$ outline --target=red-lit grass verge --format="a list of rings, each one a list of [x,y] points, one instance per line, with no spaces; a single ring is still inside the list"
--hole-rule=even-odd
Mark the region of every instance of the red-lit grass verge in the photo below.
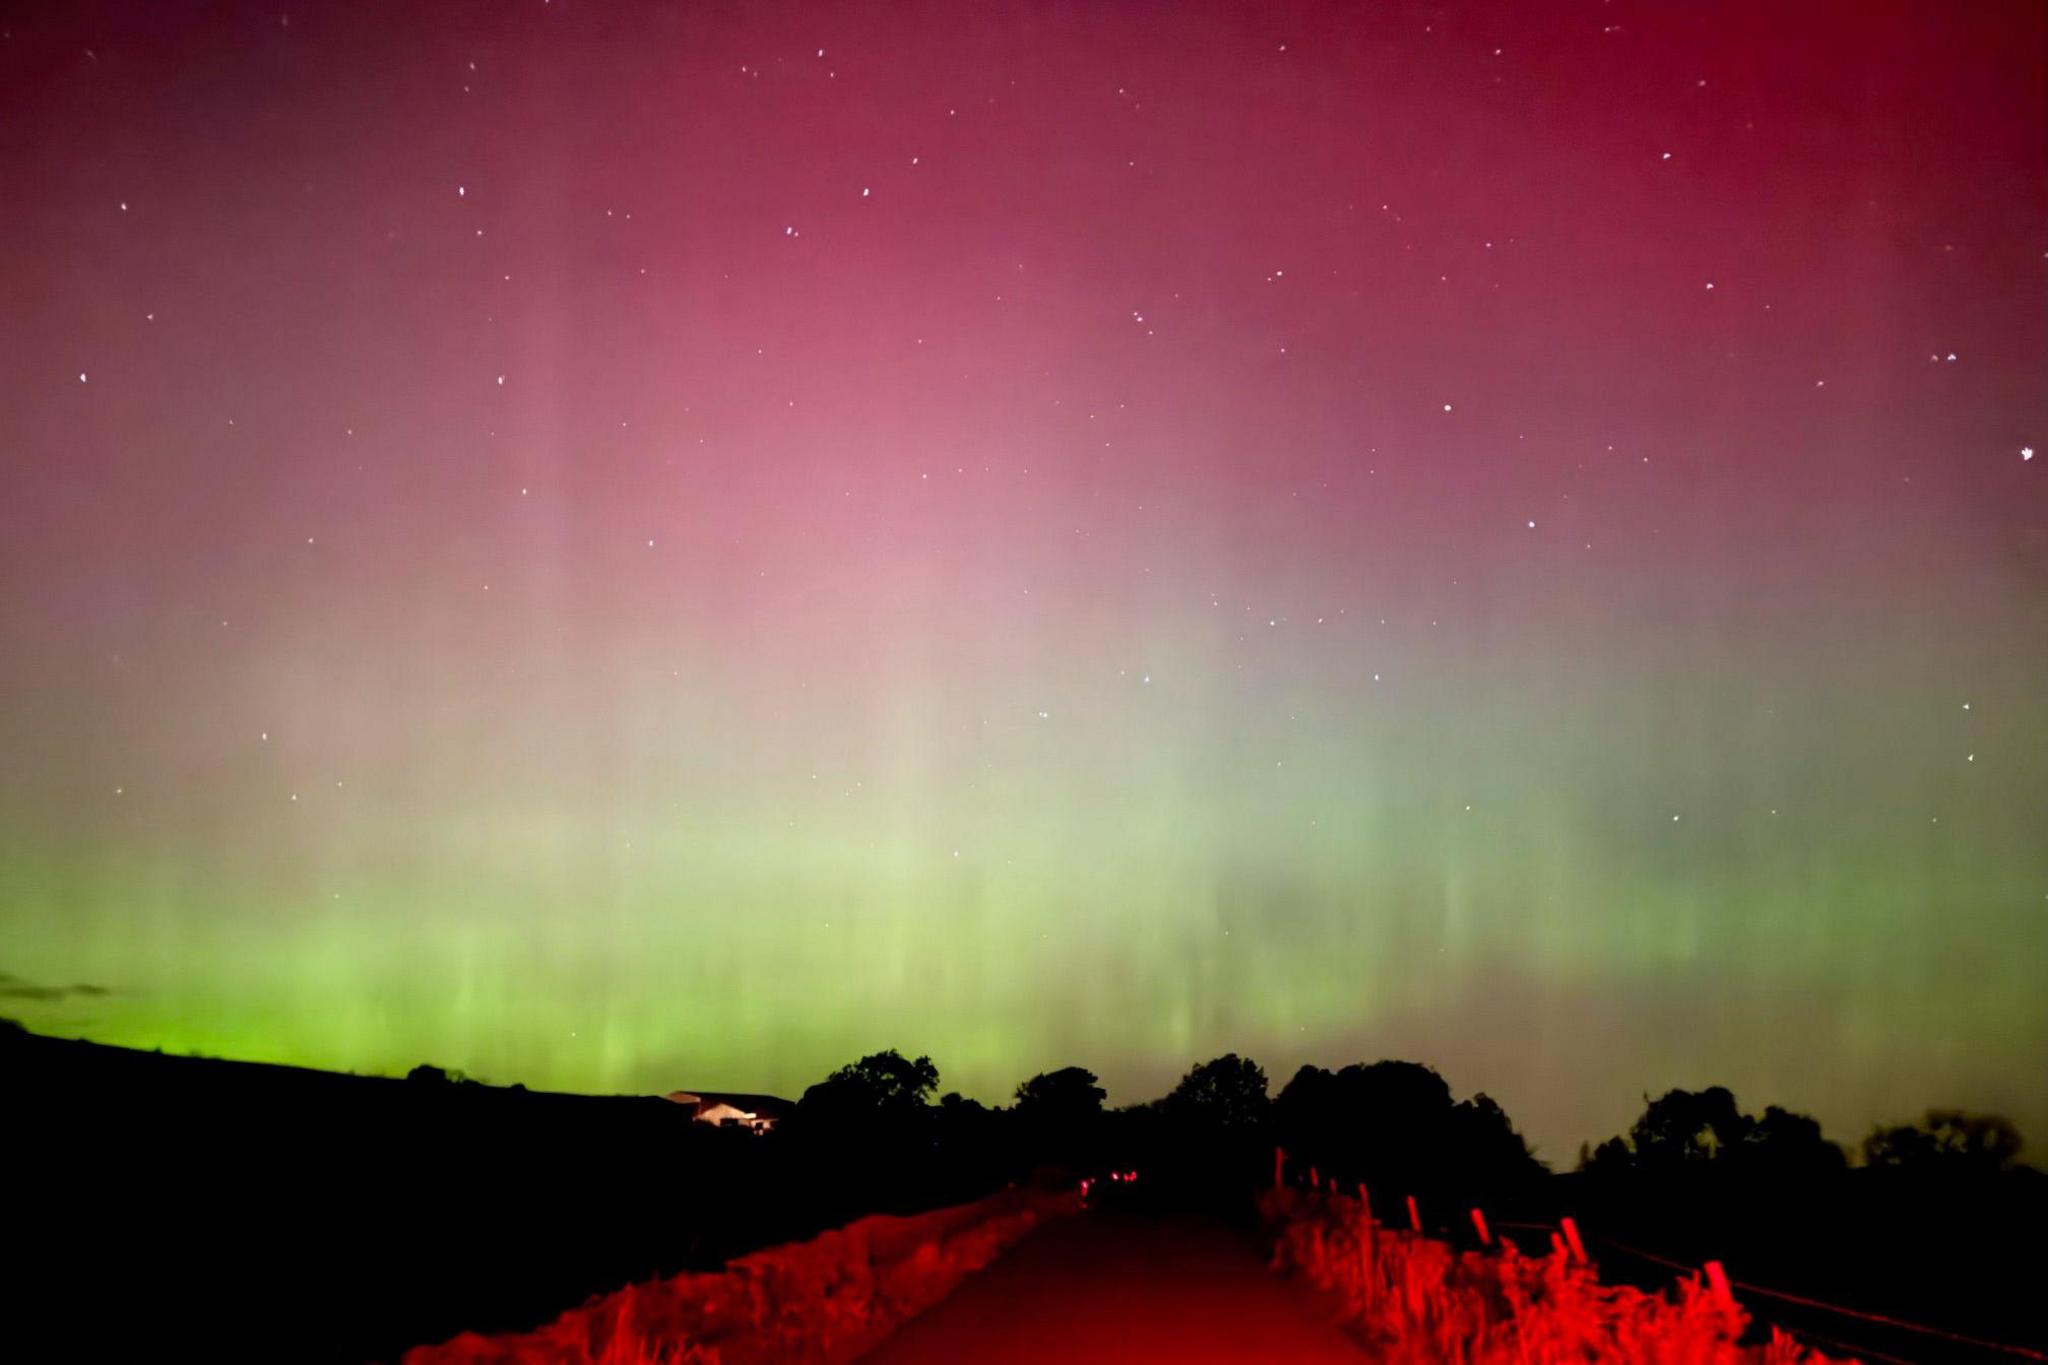
[[[1339,1298],[1348,1324],[1382,1365],[1780,1365],[1845,1365],[1776,1331],[1762,1346],[1738,1344],[1749,1319],[1743,1309],[1693,1276],[1679,1282],[1668,1295],[1601,1283],[1591,1267],[1576,1263],[1561,1244],[1540,1257],[1520,1253],[1510,1243],[1489,1251],[1462,1251],[1442,1241],[1374,1223],[1356,1198],[1285,1189],[1265,1194],[1260,1203],[1275,1242],[1275,1268],[1295,1274]]]
[[[720,1272],[691,1274],[638,1284],[592,1300],[533,1332],[493,1336],[465,1333],[439,1345],[413,1348],[402,1365],[751,1365],[756,1362],[846,1362],[872,1348],[905,1321],[935,1303],[1046,1219],[1076,1210],[1075,1195],[1016,1190],[973,1203],[908,1217],[871,1216],[813,1238],[736,1258]]]

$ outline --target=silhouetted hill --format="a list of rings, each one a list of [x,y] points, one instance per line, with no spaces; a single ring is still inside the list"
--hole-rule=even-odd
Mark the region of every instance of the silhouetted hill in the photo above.
[[[790,1144],[692,1122],[688,1109],[660,1098],[568,1096],[440,1078],[374,1079],[284,1066],[183,1057],[56,1039],[0,1028],[0,1090],[8,1104],[7,1219],[27,1264],[10,1297],[38,1308],[10,1324],[16,1359],[364,1362],[465,1329],[528,1328],[591,1295],[641,1278],[715,1266],[733,1254],[812,1232],[877,1208],[905,1210],[980,1191],[972,1178],[886,1181],[891,1171],[846,1173]]]

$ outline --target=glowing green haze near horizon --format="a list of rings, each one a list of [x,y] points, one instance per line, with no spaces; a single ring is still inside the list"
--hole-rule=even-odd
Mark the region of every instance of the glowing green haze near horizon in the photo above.
[[[1965,17],[1734,7],[1709,19],[1633,10],[1621,34],[1538,10],[1231,9],[614,9],[386,13],[43,16],[0,48],[0,183],[23,188],[0,226],[0,530],[0,1014],[107,1042],[397,1074],[423,1060],[541,1088],[799,1090],[842,1062],[885,1046],[933,1055],[948,1087],[996,1102],[1033,1071],[1085,1064],[1129,1103],[1223,1050],[1256,1057],[1279,1086],[1297,1065],[1407,1056],[1496,1097],[1553,1162],[1628,1124],[1646,1091],[1716,1083],[1818,1115],[1838,1139],[1938,1103],[2001,1110],[2048,1138],[2048,459],[2048,328],[2048,17],[2021,5]]]

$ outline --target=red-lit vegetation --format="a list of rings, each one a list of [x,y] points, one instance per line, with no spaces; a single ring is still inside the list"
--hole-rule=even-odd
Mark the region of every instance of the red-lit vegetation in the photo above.
[[[721,1272],[690,1274],[626,1287],[571,1311],[533,1332],[487,1337],[468,1332],[440,1345],[415,1348],[404,1356],[404,1365],[749,1365],[754,1362],[844,1362],[872,1348],[903,1322],[929,1307],[1048,1218],[1075,1210],[1074,1196],[1013,1190],[979,1202],[908,1217],[870,1216],[802,1243],[776,1247],[735,1259]]]
[[[1497,1250],[1462,1251],[1440,1240],[1375,1224],[1358,1198],[1282,1189],[1262,1197],[1262,1209],[1275,1235],[1275,1265],[1337,1296],[1349,1323],[1384,1365],[1730,1365],[1840,1365],[1777,1331],[1761,1346],[1738,1344],[1749,1319],[1741,1307],[1698,1277],[1683,1280],[1666,1296],[1604,1283],[1558,1239],[1544,1255],[1526,1255],[1504,1242]]]

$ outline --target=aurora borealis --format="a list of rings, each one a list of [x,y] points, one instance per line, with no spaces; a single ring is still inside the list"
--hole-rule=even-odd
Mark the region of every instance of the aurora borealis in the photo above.
[[[950,1087],[995,1102],[1035,1070],[1086,1064],[1122,1103],[1158,1095],[1192,1060],[1238,1050],[1282,1080],[1297,1064],[1409,1056],[1499,1100],[1554,1163],[1628,1123],[1646,1090],[1713,1083],[1817,1114],[1839,1139],[1937,1103],[1999,1109],[2048,1142],[2048,458],[2048,14],[2035,4],[620,5],[529,0],[501,5],[31,5],[0,25],[0,971],[0,1010],[48,1033],[395,1074],[424,1059],[536,1088],[797,1090],[878,1047],[931,1053]]]

